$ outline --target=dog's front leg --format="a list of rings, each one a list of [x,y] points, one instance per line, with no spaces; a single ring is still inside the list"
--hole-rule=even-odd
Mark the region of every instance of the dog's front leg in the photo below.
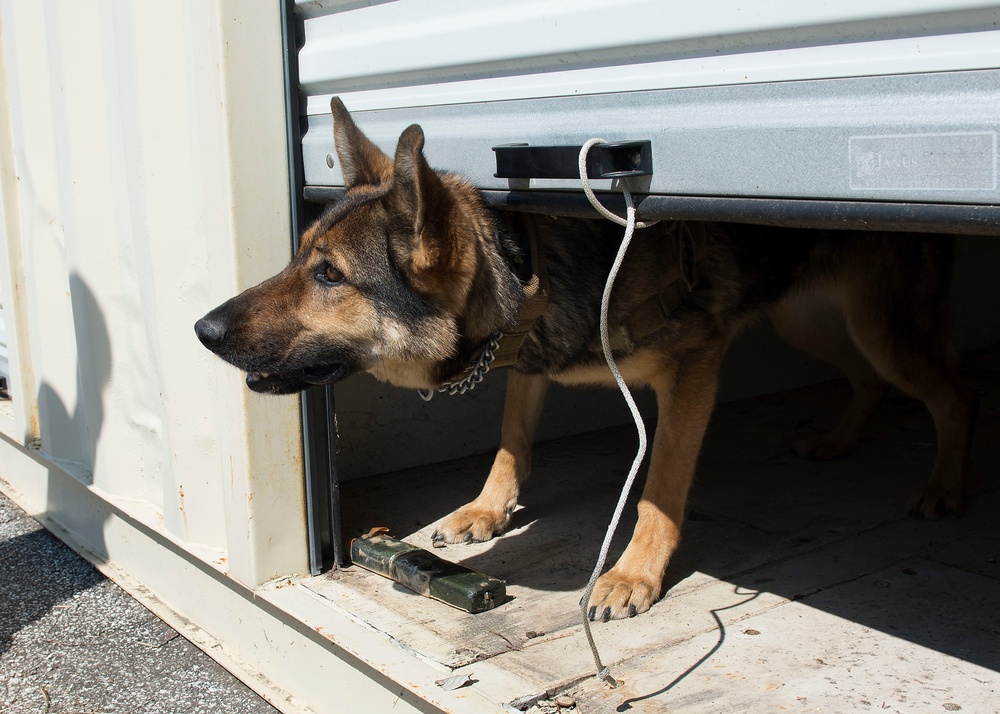
[[[520,486],[530,473],[531,451],[535,431],[542,409],[549,382],[545,376],[524,374],[509,370],[500,446],[487,480],[479,496],[447,517],[440,523],[432,536],[433,540],[451,543],[485,541],[503,532],[508,525],[518,498]]]
[[[591,620],[607,620],[633,616],[647,610],[659,598],[667,565],[679,542],[688,491],[692,482],[703,437],[714,405],[720,364],[725,347],[698,352],[684,359],[682,367],[665,370],[653,384],[657,394],[658,418],[647,479],[638,508],[638,519],[631,541],[613,568],[599,578],[589,602],[588,615]]]

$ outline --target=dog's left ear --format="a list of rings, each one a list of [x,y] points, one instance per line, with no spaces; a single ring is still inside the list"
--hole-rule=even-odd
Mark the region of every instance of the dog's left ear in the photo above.
[[[423,154],[424,134],[419,125],[411,125],[402,134],[398,143],[394,159],[392,199],[393,206],[399,215],[408,219],[412,226],[412,240],[409,246],[409,266],[411,270],[418,271],[448,266],[453,250],[453,239],[448,226],[453,200],[442,179],[428,164]]]

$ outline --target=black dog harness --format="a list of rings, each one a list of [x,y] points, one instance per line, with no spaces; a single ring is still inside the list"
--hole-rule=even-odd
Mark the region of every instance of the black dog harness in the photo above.
[[[498,337],[499,345],[494,357],[493,366],[509,366],[515,363],[521,346],[533,327],[535,322],[548,308],[549,284],[545,257],[539,241],[535,215],[521,212],[502,212],[502,217],[507,234],[516,240],[520,250],[521,262],[510,267],[522,284],[525,300],[514,325]]]
[[[610,345],[613,351],[627,354],[633,351],[639,342],[666,326],[670,315],[705,278],[704,274],[708,232],[703,222],[675,221],[669,228],[666,238],[671,252],[669,263],[677,268],[664,289],[648,298],[635,309],[623,323],[609,326]],[[536,321],[548,307],[548,279],[544,254],[533,214],[505,212],[503,218],[508,234],[516,238],[524,258],[520,266],[512,267],[525,288],[525,303],[519,314],[515,326],[500,336],[492,367],[511,366],[516,362],[519,349]],[[602,352],[599,338],[591,347],[593,351]]]

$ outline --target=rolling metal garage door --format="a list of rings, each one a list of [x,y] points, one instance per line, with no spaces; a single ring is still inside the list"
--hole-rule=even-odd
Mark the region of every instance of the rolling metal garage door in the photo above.
[[[494,147],[507,144],[581,145],[594,135],[613,140],[646,139],[652,141],[652,174],[637,185],[640,216],[867,227],[910,227],[922,230],[996,234],[1000,218],[1000,190],[997,173],[997,135],[1000,131],[1000,3],[981,0],[848,0],[833,4],[791,2],[678,4],[651,0],[512,0],[484,3],[473,0],[296,0],[286,7],[289,90],[289,138],[297,220],[304,221],[316,210],[308,205],[334,198],[342,180],[333,148],[329,100],[339,95],[369,137],[391,155],[400,132],[412,122],[423,125],[430,164],[467,175],[497,208],[588,214],[577,179],[498,178]],[[310,392],[304,406],[315,568],[338,546],[331,389]]]
[[[304,182],[314,197],[323,198],[322,188],[342,183],[332,154],[329,98],[338,94],[375,142],[390,151],[404,126],[420,122],[427,137],[426,152],[432,165],[461,172],[482,188],[494,191],[579,189],[577,180],[516,182],[495,177],[494,145],[514,143],[579,145],[592,136],[653,141],[653,170],[646,191],[666,196],[924,203],[997,206],[997,134],[1000,129],[1000,7],[996,2],[920,1],[750,4],[730,2],[683,6],[649,0],[622,2],[480,2],[413,0],[372,4],[298,1],[304,41],[297,58],[301,108],[306,127],[302,148]],[[702,204],[715,215],[727,209],[718,201]],[[943,215],[957,221],[969,213],[954,210]],[[672,205],[691,208],[697,204],[680,200]]]

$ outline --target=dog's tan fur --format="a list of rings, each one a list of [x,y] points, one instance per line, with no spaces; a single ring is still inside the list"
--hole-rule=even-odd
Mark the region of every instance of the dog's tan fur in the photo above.
[[[666,325],[617,357],[627,381],[655,389],[659,415],[637,522],[630,542],[617,564],[600,578],[590,602],[591,619],[620,618],[646,611],[660,596],[666,567],[679,542],[687,496],[716,395],[719,368],[732,337],[765,315],[790,344],[843,368],[855,393],[850,407],[832,431],[795,444],[799,455],[825,459],[849,453],[890,382],[924,402],[933,416],[940,445],[929,483],[912,497],[911,510],[927,518],[960,512],[976,398],[958,377],[947,337],[946,291],[951,246],[939,237],[823,231],[810,233],[719,224],[711,226],[705,283],[671,313]],[[360,131],[338,99],[332,103],[336,146],[347,185],[347,195],[305,232],[298,255],[283,272],[212,311],[195,327],[205,345],[247,372],[251,389],[283,394],[362,370],[403,387],[431,388],[462,373],[489,336],[514,324],[525,296],[509,265],[518,258],[494,213],[485,207],[477,191],[460,178],[431,170],[422,155],[423,133],[415,125],[403,132],[393,160],[381,152]],[[609,370],[594,349],[597,305],[618,229],[604,222],[564,219],[539,225],[552,279],[550,304],[525,341],[509,377],[499,450],[480,496],[440,521],[434,538],[448,542],[482,541],[504,532],[531,467],[531,446],[550,379],[569,384],[614,384]],[[669,225],[636,234],[611,303],[610,322],[616,324],[664,286],[674,268],[664,247]]]

